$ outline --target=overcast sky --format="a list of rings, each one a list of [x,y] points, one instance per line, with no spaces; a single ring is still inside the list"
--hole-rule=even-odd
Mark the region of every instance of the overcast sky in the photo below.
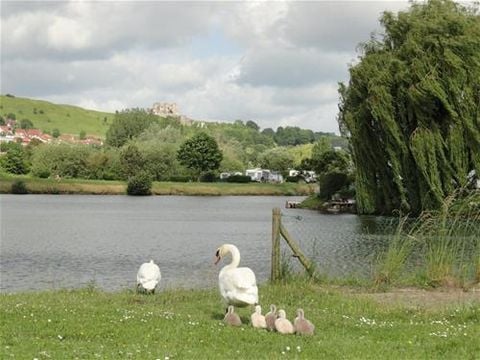
[[[229,121],[238,119],[255,121],[260,127],[297,126],[315,131],[338,132],[336,117],[338,109],[337,83],[348,81],[348,65],[357,59],[356,44],[369,39],[372,31],[380,31],[378,18],[384,10],[396,11],[408,8],[408,1],[213,2],[115,1],[9,1],[1,0],[1,92],[110,112],[133,107],[150,108],[154,102],[176,102],[182,114],[194,119]]]

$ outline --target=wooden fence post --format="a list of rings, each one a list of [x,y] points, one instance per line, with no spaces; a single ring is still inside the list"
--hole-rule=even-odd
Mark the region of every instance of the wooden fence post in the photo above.
[[[313,266],[311,261],[304,255],[299,246],[290,235],[284,226],[280,223],[280,232],[283,237],[286,241],[287,243],[290,247],[295,257],[297,257],[306,270],[309,275],[312,276],[314,272],[314,266]]]
[[[274,208],[272,212],[272,242],[271,265],[271,281],[274,282],[280,279],[280,237],[281,217],[281,213],[279,208]]]

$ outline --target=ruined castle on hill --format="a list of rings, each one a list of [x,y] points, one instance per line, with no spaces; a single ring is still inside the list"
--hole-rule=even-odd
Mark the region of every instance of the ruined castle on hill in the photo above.
[[[171,116],[180,116],[179,109],[176,103],[164,103],[158,102],[153,104],[153,106],[151,110],[153,114],[164,117]]]
[[[184,125],[189,125],[190,127],[193,123],[193,120],[184,115],[180,114],[179,108],[176,103],[157,102],[152,105],[151,112],[156,115],[163,117],[174,117],[178,118],[180,123]],[[203,122],[199,125],[202,127],[205,126]]]

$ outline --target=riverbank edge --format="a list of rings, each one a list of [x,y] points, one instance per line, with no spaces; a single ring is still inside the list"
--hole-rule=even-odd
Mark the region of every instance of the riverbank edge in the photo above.
[[[180,195],[203,196],[307,196],[315,193],[316,187],[311,184],[289,183],[275,184],[253,183],[242,184],[230,183],[196,183],[192,182],[188,183],[176,182],[153,182],[152,189],[152,195]],[[26,194],[74,194],[97,195],[126,195],[127,184],[123,181],[92,180],[74,179],[63,179],[59,180],[34,178],[23,176],[2,176],[0,179],[0,194],[13,194],[11,185],[20,180],[24,183],[26,190]]]

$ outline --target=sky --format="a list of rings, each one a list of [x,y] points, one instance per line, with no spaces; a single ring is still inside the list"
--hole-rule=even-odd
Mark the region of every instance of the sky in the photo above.
[[[378,19],[385,10],[396,12],[408,8],[408,1],[219,1],[215,2],[199,1],[9,1],[1,0],[1,93],[44,100],[110,112],[134,107],[149,108],[156,102],[175,102],[183,115],[198,120],[216,121],[253,120],[262,128],[276,129],[280,126],[295,126],[316,131],[339,133],[336,117],[338,112],[338,82],[349,82],[348,67],[358,60],[357,44],[369,39],[372,33],[382,34]]]

